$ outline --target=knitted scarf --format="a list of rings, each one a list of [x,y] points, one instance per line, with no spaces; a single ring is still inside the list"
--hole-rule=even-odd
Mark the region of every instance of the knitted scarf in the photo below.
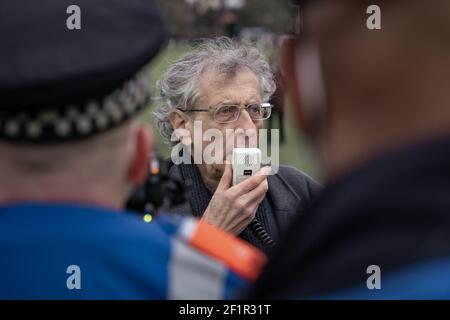
[[[192,209],[193,215],[197,217],[201,217],[205,211],[213,195],[211,191],[207,189],[195,164],[180,164],[179,167],[182,177],[191,187],[187,194],[187,198]],[[267,195],[260,204],[257,210],[255,217],[260,223],[274,241],[278,242],[279,236],[279,232],[274,213]],[[245,240],[258,248],[267,254],[271,251],[249,227],[246,227],[239,236],[240,238]]]

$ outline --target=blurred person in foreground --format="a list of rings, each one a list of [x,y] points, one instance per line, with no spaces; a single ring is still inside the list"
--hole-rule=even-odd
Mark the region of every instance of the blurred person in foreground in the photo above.
[[[292,99],[300,126],[315,142],[330,183],[311,210],[299,217],[287,234],[250,296],[254,298],[291,298],[384,299],[449,298],[450,274],[450,51],[450,2],[445,0],[423,1],[378,1],[382,14],[382,29],[373,31],[366,28],[368,0],[336,1],[301,1],[304,20],[303,29],[299,36],[284,43],[283,60]],[[380,281],[370,277],[378,273]]]
[[[276,174],[268,175],[267,179],[258,182],[257,175],[233,186],[231,165],[225,165],[226,159],[230,160],[233,147],[256,147],[262,142],[259,134],[263,128],[263,122],[271,116],[271,106],[267,103],[276,89],[272,71],[267,62],[257,48],[226,37],[208,39],[203,39],[198,45],[172,64],[166,74],[159,82],[159,106],[155,112],[159,129],[166,142],[174,146],[172,154],[181,146],[186,160],[179,164],[173,157],[169,160],[169,175],[183,180],[190,184],[187,203],[171,210],[196,216],[224,230],[242,238],[266,253],[270,253],[295,215],[300,214],[310,205],[320,192],[320,185],[312,178],[293,167],[280,165]],[[211,141],[206,138],[209,131],[217,133],[219,137]],[[207,151],[211,146],[215,147],[215,153],[211,158]],[[197,149],[201,151],[201,159],[196,160],[195,153]],[[186,134],[179,134],[183,130]]]
[[[142,0],[78,0],[81,13],[81,30],[70,30],[66,27],[67,9],[72,2],[63,0],[50,0],[36,2],[3,0],[0,5],[2,16],[0,64],[0,204],[0,299],[216,299],[237,297],[256,276],[264,260],[262,253],[245,243],[205,223],[200,224],[194,219],[161,216],[148,223],[122,209],[131,190],[146,179],[149,155],[152,145],[151,133],[134,118],[149,102],[148,85],[144,67],[158,51],[165,38],[161,19],[152,1]]]

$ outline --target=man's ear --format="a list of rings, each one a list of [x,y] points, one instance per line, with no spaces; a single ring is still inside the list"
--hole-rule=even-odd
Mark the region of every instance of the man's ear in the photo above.
[[[297,76],[297,55],[296,51],[297,47],[297,39],[293,37],[284,40],[281,45],[280,60],[280,70],[286,80],[289,97],[292,105],[293,106],[299,129],[307,133],[310,132],[309,124],[305,116],[305,111],[302,102],[300,90],[301,86],[300,81]]]
[[[192,122],[191,122],[189,117],[183,112],[179,110],[176,110],[170,114],[169,119],[173,129],[174,129],[175,133],[182,143],[186,145],[190,145],[192,139],[188,139],[191,135],[186,133],[192,133]],[[177,129],[179,132],[179,134],[177,134]]]
[[[152,152],[154,143],[152,134],[149,128],[145,126],[140,127],[136,128],[134,141],[131,143],[134,143],[134,152],[130,164],[128,174],[128,178],[132,185],[137,186],[142,185],[145,181],[147,177],[149,169],[149,158]]]
[[[176,110],[172,112],[169,117],[169,120],[174,130],[179,129],[189,129],[185,127],[188,125],[189,120],[185,114],[181,111],[180,110]]]

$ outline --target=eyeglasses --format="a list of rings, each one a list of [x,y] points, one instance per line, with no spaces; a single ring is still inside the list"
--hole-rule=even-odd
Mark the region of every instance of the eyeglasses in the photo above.
[[[245,109],[248,113],[252,120],[265,120],[269,118],[271,114],[271,110],[273,105],[269,103],[250,103],[241,108],[240,105],[229,104],[225,104],[218,107],[210,107],[206,109],[200,109],[184,110],[177,108],[179,110],[183,112],[210,112],[212,115],[214,120],[219,123],[228,123],[233,122],[238,120],[240,116],[241,109]]]

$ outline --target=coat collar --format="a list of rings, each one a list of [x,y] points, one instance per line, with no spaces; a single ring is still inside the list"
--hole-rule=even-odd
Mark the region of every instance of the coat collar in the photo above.
[[[294,191],[283,177],[282,170],[282,166],[276,175],[268,176],[269,189],[267,194],[275,216],[281,230],[285,229],[293,217],[299,212],[302,199],[299,194]],[[189,203],[189,192],[187,192],[187,201],[182,204],[164,211],[171,213],[177,213],[181,214],[192,215],[193,213],[192,209]],[[168,175],[171,177],[181,180],[183,180],[179,167],[171,162],[170,159],[166,161],[170,161]]]

